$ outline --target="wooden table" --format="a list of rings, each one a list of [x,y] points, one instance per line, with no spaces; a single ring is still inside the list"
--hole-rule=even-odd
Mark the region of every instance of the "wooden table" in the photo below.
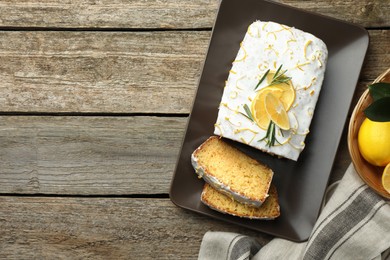
[[[209,230],[240,232],[258,237],[261,243],[266,244],[273,237],[199,215],[179,208],[172,204],[167,194],[211,33],[219,2],[218,0],[202,0],[182,1],[176,0],[86,1],[33,0],[27,1],[0,0],[0,193],[0,258],[43,259],[64,258],[119,259],[196,259],[203,234]],[[390,65],[390,2],[386,0],[301,0],[281,0],[279,2],[362,25],[369,30],[370,44],[352,106],[369,83]],[[345,130],[330,180],[338,180],[350,163]]]

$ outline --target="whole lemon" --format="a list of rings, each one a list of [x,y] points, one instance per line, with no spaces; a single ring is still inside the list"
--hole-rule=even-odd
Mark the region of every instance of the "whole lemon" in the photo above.
[[[358,137],[358,144],[361,155],[371,164],[378,166],[384,166],[390,163],[390,122],[376,122],[366,118],[363,122],[359,130]]]

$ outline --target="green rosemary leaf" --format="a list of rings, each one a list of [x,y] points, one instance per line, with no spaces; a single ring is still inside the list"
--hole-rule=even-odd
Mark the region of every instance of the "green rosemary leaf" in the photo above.
[[[268,74],[270,70],[271,69],[268,69],[259,81],[255,88],[254,89],[255,91],[258,87],[264,80]]]
[[[252,121],[252,119],[245,114],[241,112],[238,112],[249,120]]]
[[[278,74],[281,69],[283,65],[280,65],[274,75],[273,78],[274,80],[278,75]],[[283,73],[282,72],[282,74],[283,74]]]
[[[272,79],[269,85],[267,86],[278,85],[276,84],[286,83],[291,80],[291,77],[287,77],[285,74],[287,71],[287,69],[281,72],[282,66],[284,65],[280,65],[277,70]]]
[[[272,123],[274,122],[270,121],[269,125],[268,125],[266,134],[265,135],[262,139],[258,140],[258,142],[265,141],[266,141],[267,145],[268,143],[268,139],[271,131]]]
[[[254,119],[249,107],[248,106],[246,103],[244,106],[243,105],[245,111],[247,115],[247,119],[248,118],[252,121],[254,121]]]
[[[270,147],[275,145],[275,141],[276,142],[280,144],[280,143],[276,138],[276,126],[274,122],[272,121],[270,121],[269,125],[268,125],[266,134],[262,139],[258,140],[258,142],[263,141],[265,141],[267,146]]]
[[[272,124],[271,122],[272,125],[271,130],[270,142],[268,144],[269,147],[274,146],[275,142],[275,125],[271,120]]]
[[[283,75],[288,71],[286,70],[284,71],[272,79],[274,80],[272,81],[277,80],[278,80],[287,76]]]
[[[291,80],[291,77],[284,77],[282,78],[281,78],[277,80],[273,80],[269,85],[270,86],[279,84],[284,83],[286,83]]]
[[[266,135],[267,139],[268,137],[271,133],[273,124],[273,121],[270,121],[270,122],[267,129]]]
[[[240,112],[238,112],[249,120],[253,122],[254,122],[253,118],[250,117],[244,113]]]

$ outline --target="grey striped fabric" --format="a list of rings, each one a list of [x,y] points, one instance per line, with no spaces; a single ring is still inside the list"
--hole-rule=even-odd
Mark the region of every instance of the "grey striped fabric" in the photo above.
[[[234,233],[222,232],[207,232],[203,238],[201,246],[201,250],[199,255],[199,259],[213,259],[236,260],[245,260],[250,259],[259,251],[261,247],[259,243],[253,238],[246,236]]]
[[[199,260],[208,259],[301,259],[305,260],[328,259],[351,259],[378,260],[383,259],[390,260],[390,202],[386,201],[371,190],[368,186],[363,183],[351,164],[335,191],[323,209],[314,227],[311,235],[307,242],[301,243],[295,243],[287,240],[275,238],[260,249],[260,245],[252,238],[238,234],[222,232],[207,232],[204,236],[199,253]],[[215,248],[217,242],[224,244],[219,246],[220,251],[212,250],[216,254],[212,255],[207,253],[207,248]]]

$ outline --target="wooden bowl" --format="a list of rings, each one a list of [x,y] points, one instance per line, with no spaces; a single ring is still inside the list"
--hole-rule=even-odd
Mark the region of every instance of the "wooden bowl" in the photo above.
[[[377,193],[385,198],[390,199],[390,194],[386,192],[381,183],[381,178],[384,167],[380,167],[374,166],[368,163],[361,155],[358,146],[358,132],[361,125],[365,118],[366,118],[363,112],[366,107],[372,103],[372,99],[370,95],[368,88],[362,95],[354,109],[350,120],[348,132],[348,146],[352,161],[357,172],[363,181]],[[373,83],[382,82],[390,82],[390,68],[380,75]]]

